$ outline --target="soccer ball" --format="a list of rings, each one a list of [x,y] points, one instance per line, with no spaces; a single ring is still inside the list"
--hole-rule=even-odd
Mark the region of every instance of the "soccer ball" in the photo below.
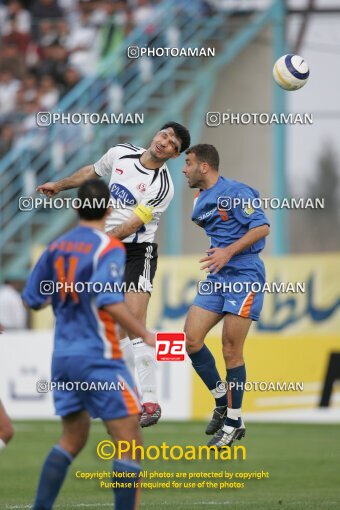
[[[273,76],[276,83],[282,88],[288,91],[297,90],[303,87],[307,82],[309,75],[309,68],[307,62],[301,57],[298,55],[288,54],[279,58],[276,62],[273,68]]]

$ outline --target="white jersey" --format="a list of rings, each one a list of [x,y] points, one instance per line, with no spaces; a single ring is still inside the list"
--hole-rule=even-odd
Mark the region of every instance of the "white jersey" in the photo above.
[[[145,152],[144,148],[136,147],[130,143],[118,144],[107,151],[94,165],[95,172],[100,176],[111,175],[109,186],[112,198],[113,210],[107,221],[105,229],[109,231],[121,224],[130,217],[133,211],[144,220],[144,224],[139,230],[123,240],[125,242],[153,242],[160,218],[161,213],[165,211],[173,198],[174,189],[171,177],[166,164],[155,170],[146,169],[140,162],[141,155]]]

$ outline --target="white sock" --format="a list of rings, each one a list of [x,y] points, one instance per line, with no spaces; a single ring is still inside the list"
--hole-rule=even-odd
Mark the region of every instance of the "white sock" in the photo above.
[[[221,398],[223,396],[227,394],[226,390],[223,390],[219,388],[215,388],[209,391],[211,392],[211,393],[215,400],[216,399]]]
[[[135,338],[132,342],[135,355],[135,361],[142,397],[142,402],[158,403],[156,391],[156,364],[155,360],[154,349],[143,342],[142,338]]]
[[[237,409],[238,408],[229,408],[228,406],[227,410],[227,414],[228,418],[232,419],[233,420],[238,420],[240,417],[241,419],[241,408]]]
[[[120,341],[120,348],[121,348],[124,360],[134,380],[135,380],[135,356],[133,346],[131,341],[129,337],[128,336],[121,340]]]
[[[6,447],[6,443],[0,438],[0,451],[4,449]]]

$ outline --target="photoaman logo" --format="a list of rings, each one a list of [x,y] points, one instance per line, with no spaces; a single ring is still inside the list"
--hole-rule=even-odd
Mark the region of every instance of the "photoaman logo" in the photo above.
[[[185,332],[156,332],[156,361],[184,361],[185,357]]]

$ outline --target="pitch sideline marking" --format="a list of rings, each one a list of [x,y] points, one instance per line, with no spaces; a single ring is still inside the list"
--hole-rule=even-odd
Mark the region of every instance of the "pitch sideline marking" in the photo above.
[[[238,504],[247,505],[253,505],[253,501],[242,501],[224,501],[222,502],[208,501],[181,503],[181,507],[186,506],[191,507],[201,505],[205,505],[214,506],[223,504],[223,506],[228,505],[233,505],[237,506]],[[108,507],[112,508],[112,503],[96,503],[92,504],[80,503],[79,504],[63,505],[63,508],[97,508],[99,504],[102,507]],[[140,506],[141,507],[147,506],[148,508],[153,507],[160,507],[172,506],[175,504],[172,502],[165,502],[161,503],[157,503],[153,504],[147,503],[141,503]],[[14,510],[31,509],[33,505],[6,505],[6,510]],[[327,505],[336,505],[339,503],[337,502],[324,501],[326,502],[319,502],[320,506],[327,503]],[[293,503],[297,506],[307,503],[304,501],[296,501]],[[61,508],[61,505],[55,505],[55,508]]]

